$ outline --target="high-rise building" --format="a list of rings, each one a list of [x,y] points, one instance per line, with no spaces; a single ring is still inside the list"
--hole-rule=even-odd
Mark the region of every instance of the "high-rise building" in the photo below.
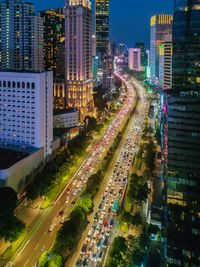
[[[153,80],[159,77],[159,47],[163,42],[164,37],[166,34],[170,34],[172,30],[172,22],[173,18],[172,15],[166,14],[163,14],[159,15],[155,15],[151,17],[150,26],[150,65],[151,79]]]
[[[180,266],[200,266],[200,173],[200,77],[200,66],[199,62],[200,56],[200,2],[197,0],[175,0],[175,6],[173,27],[172,86],[172,90],[166,90],[163,111],[165,115],[164,138],[164,156],[166,165],[164,171],[165,193],[165,208],[163,229],[165,229],[163,239],[163,265],[171,267]]]
[[[92,29],[91,8],[91,4],[89,0],[67,0],[65,10],[65,31],[67,37],[65,43],[65,48],[66,74],[67,96],[67,103],[69,107],[75,107],[79,109],[80,115],[80,119],[83,123],[84,117],[92,113],[94,105],[93,100],[93,91],[92,68]]]
[[[23,150],[30,151],[34,148],[44,148],[45,157],[51,154],[51,147],[53,139],[53,77],[52,72],[5,72],[1,71],[0,76],[0,146],[6,148],[19,150],[23,147]]]
[[[43,45],[42,22],[42,18],[34,14],[34,5],[30,3],[25,2],[21,0],[6,0],[0,3],[0,70],[19,70],[38,71],[43,70]]]
[[[65,80],[65,20],[63,11],[62,7],[57,9],[45,10],[40,12],[40,16],[42,17],[43,23],[43,28],[44,44],[43,48],[44,62],[44,66],[45,70],[52,70],[54,78],[54,107],[57,108],[62,109],[66,108],[66,103]]]
[[[102,88],[107,89],[111,89],[113,78],[113,73],[114,69],[113,62],[113,57],[110,55],[106,55],[108,56],[104,56],[103,62],[102,65],[103,73]]]
[[[147,49],[145,52],[146,53],[146,57],[147,63],[145,71],[145,76],[148,80],[150,77],[150,50]]]
[[[102,61],[104,54],[105,56],[108,52],[109,44],[109,1],[111,0],[96,0],[95,3],[95,25],[96,45],[96,50],[97,54]]]
[[[141,71],[141,50],[138,48],[130,48],[129,51],[129,69],[135,71]]]
[[[140,49],[141,53],[141,65],[143,69],[144,70],[147,65],[147,57],[145,49],[145,44],[143,43],[137,42],[135,45],[135,47]]]
[[[92,69],[93,83],[94,87],[97,87],[99,85],[98,76],[98,71],[99,61],[99,57],[97,56],[93,56],[92,59]]]
[[[40,12],[40,16],[42,17],[43,21],[43,37],[44,43],[43,47],[44,65],[45,70],[53,70],[54,75],[54,79],[56,76],[60,76],[64,77],[64,63],[65,65],[64,57],[64,53],[62,57],[63,58],[59,58],[60,45],[63,45],[63,50],[61,51],[64,51],[64,42],[62,42],[63,38],[65,37],[64,18],[63,9],[54,9],[50,10],[45,10]],[[58,67],[58,64],[61,64],[61,62],[63,66],[62,71],[62,73],[59,72],[62,70],[57,71]]]
[[[164,39],[162,44],[160,44],[159,49],[159,82],[163,89],[171,89],[172,83],[172,35],[170,34],[164,36]]]

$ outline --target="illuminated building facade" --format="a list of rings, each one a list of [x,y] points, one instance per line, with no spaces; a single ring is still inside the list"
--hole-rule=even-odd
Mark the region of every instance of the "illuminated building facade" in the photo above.
[[[108,56],[104,56],[103,62],[102,65],[103,73],[102,88],[107,89],[111,89],[113,78],[113,73],[114,69],[113,62],[113,57],[110,55],[106,55]]]
[[[95,3],[95,25],[96,45],[96,52],[100,59],[102,60],[105,54],[106,55],[108,53],[109,45],[109,1],[111,0],[96,0]]]
[[[142,70],[144,70],[146,68],[147,64],[147,55],[145,50],[145,46],[144,43],[137,42],[135,45],[135,47],[140,49],[141,55],[141,62]]]
[[[155,15],[151,17],[150,28],[150,65],[151,79],[153,80],[159,76],[159,47],[163,42],[164,36],[167,34],[171,34],[172,28],[172,19],[173,19],[172,15],[166,14],[163,14],[159,15]]]
[[[65,22],[63,10],[62,8],[58,9],[54,9],[41,11],[40,14],[43,20],[43,27],[44,45],[43,49],[44,61],[44,68],[47,70],[52,70],[54,77],[54,108],[62,108],[62,109],[66,107],[66,103],[65,80],[65,55],[64,57],[65,51]]]
[[[34,13],[35,8],[33,4],[25,2],[21,0],[7,0],[0,3],[0,70],[19,70],[38,71],[43,70],[43,44],[42,23],[42,19]]]
[[[57,76],[57,70],[57,66],[59,63],[57,55],[59,51],[59,46],[62,41],[65,36],[64,19],[63,9],[51,9],[53,10],[49,10],[41,11],[40,14],[43,20],[43,31],[44,45],[43,49],[44,61],[44,68],[47,70],[53,70],[54,76]],[[63,63],[62,76],[64,76],[64,54],[63,57]],[[59,73],[58,73],[59,76],[61,74]]]
[[[143,70],[141,68],[141,52],[140,48],[130,48],[129,51],[129,69],[135,71],[139,71]]]
[[[164,36],[164,39],[162,44],[160,44],[159,49],[159,83],[163,89],[171,89],[172,85],[172,35],[170,34]]]
[[[65,35],[67,36],[65,44],[65,50],[66,54],[65,58],[66,74],[67,98],[67,103],[68,107],[74,107],[79,109],[80,119],[82,123],[85,117],[86,116],[92,114],[94,106],[93,99],[93,88],[92,65],[92,32],[91,9],[91,4],[89,0],[70,0],[66,1],[65,14],[65,21],[66,25],[65,30]]]
[[[165,229],[163,239],[163,265],[171,267],[181,266],[200,266],[200,168],[200,61],[200,4],[199,0],[175,0],[175,6],[173,27],[172,86],[172,90],[166,90],[165,97],[166,101],[163,110],[166,118],[165,133],[164,139],[166,144],[164,154],[166,162],[164,175],[165,208],[163,227]]]

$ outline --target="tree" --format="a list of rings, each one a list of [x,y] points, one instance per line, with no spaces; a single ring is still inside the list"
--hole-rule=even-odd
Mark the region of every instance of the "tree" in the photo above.
[[[0,237],[5,239],[6,240],[10,241],[14,241],[19,235],[24,228],[24,224],[20,221],[14,216],[14,211],[17,205],[17,194],[12,188],[8,187],[2,187],[4,188],[0,188]]]
[[[126,265],[127,263],[126,258],[128,250],[128,247],[126,243],[126,239],[123,237],[119,236],[115,238],[113,242],[110,254],[110,258],[109,262],[108,267],[117,266],[121,266],[123,267],[128,265]]]
[[[0,223],[3,218],[7,218],[11,216],[12,217],[17,204],[18,199],[17,198],[17,194],[12,188],[8,187],[2,187],[4,188],[0,188]]]
[[[121,217],[121,220],[124,222],[128,223],[132,223],[133,217],[129,212],[125,211],[124,211]]]
[[[141,212],[139,212],[135,213],[132,217],[132,224],[136,225],[137,226],[141,225],[142,223],[142,217],[140,213]]]

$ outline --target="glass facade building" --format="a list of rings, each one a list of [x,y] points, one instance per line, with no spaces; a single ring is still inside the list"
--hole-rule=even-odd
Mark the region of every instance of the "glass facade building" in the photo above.
[[[174,266],[191,267],[200,267],[200,0],[175,0],[175,6],[173,28],[173,49],[172,88],[165,93],[163,104],[164,123],[163,130],[164,135],[163,142],[163,156],[165,160],[164,179],[164,189],[165,195],[164,199],[165,203],[163,221],[164,236],[163,241],[163,266],[176,267]]]
[[[96,52],[98,56],[102,59],[104,55],[108,53],[109,43],[109,1],[111,0],[96,0],[95,5],[95,25],[96,45]]]

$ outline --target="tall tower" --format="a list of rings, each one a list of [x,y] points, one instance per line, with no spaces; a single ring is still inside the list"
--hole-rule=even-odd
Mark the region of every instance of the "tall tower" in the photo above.
[[[200,193],[200,96],[200,2],[197,0],[175,0],[175,6],[173,28],[172,85],[172,89],[166,91],[166,104],[163,111],[166,115],[166,134],[164,139],[166,142],[166,159],[164,180],[165,182],[165,216],[166,222],[163,227],[165,236],[162,240],[166,241],[163,252],[164,266],[174,267],[175,266],[200,266]]]
[[[44,43],[43,48],[44,62],[44,66],[45,70],[52,70],[54,75],[54,108],[62,109],[66,108],[66,99],[65,76],[65,19],[62,7],[57,9],[53,9],[41,11],[40,14],[43,20],[43,27]]]
[[[84,117],[92,113],[93,105],[93,91],[92,68],[92,29],[91,8],[91,4],[89,0],[67,0],[65,10],[65,21],[66,25],[65,29],[65,33],[67,37],[65,42],[66,66],[66,74],[67,96],[67,103],[69,107],[75,107],[79,109],[80,119],[83,123]]]
[[[63,53],[62,60],[59,58],[60,44],[65,44],[61,42],[65,37],[65,28],[64,26],[65,22],[64,18],[63,9],[52,9],[50,10],[45,10],[40,12],[40,16],[42,17],[43,21],[43,35],[44,43],[43,47],[44,57],[44,66],[45,70],[53,70],[54,74],[54,80],[56,77],[60,77],[60,75],[64,76],[64,55]],[[59,63],[61,65],[62,63],[62,73],[60,73],[61,69],[59,69],[59,74],[57,71],[59,67]],[[63,52],[64,50],[64,46],[62,50]]]
[[[42,19],[38,16],[34,14],[34,5],[30,3],[27,3],[21,0],[7,0],[0,3],[0,70],[21,70],[38,71],[43,69],[43,44],[42,23]]]
[[[172,31],[172,19],[173,19],[172,15],[166,14],[162,14],[160,15],[155,15],[151,17],[150,26],[150,65],[151,79],[153,79],[158,78],[159,74],[159,47],[163,42],[164,37],[166,34],[170,34]]]
[[[162,43],[159,47],[159,82],[163,89],[171,89],[172,83],[172,35],[170,34],[164,36],[163,45]]]
[[[96,45],[96,50],[97,54],[100,58],[102,61],[104,54],[105,56],[108,52],[109,44],[109,0],[96,0],[95,7],[95,25]]]

